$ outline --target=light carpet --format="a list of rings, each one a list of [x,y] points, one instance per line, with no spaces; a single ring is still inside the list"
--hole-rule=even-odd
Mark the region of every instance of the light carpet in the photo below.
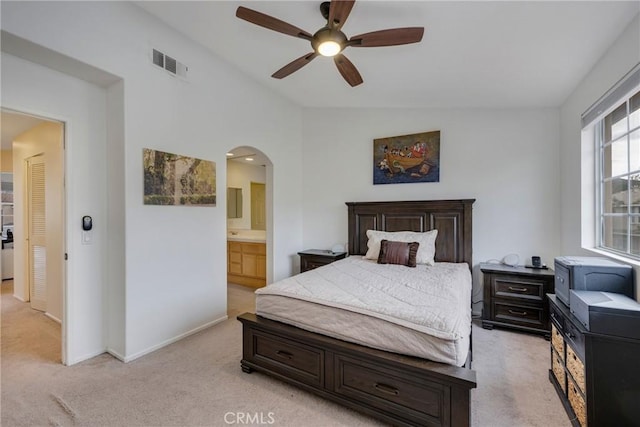
[[[13,283],[2,282],[1,366],[1,424],[5,426],[216,426],[237,425],[310,426],[375,426],[384,424],[259,373],[245,374],[240,370],[241,348],[241,325],[234,317],[241,312],[254,310],[253,290],[229,284],[229,320],[126,364],[105,354],[70,367],[60,364],[60,325],[11,296]],[[474,426],[571,426],[570,422],[548,378],[549,343],[538,336],[499,330],[488,331],[473,325],[474,368],[477,372],[478,386],[472,393],[472,422]]]

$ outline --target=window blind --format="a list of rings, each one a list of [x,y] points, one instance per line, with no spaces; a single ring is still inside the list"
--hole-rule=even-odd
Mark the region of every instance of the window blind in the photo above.
[[[607,92],[582,114],[582,128],[586,127],[612,108],[629,93],[640,85],[640,63],[638,63],[621,79]]]

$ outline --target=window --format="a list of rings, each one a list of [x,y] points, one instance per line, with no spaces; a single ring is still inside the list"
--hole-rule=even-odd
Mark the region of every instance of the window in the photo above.
[[[634,91],[616,104],[614,109],[596,123],[595,130],[598,158],[596,167],[597,187],[597,220],[596,241],[598,248],[640,259],[640,87],[636,87]]]
[[[0,175],[0,184],[1,206],[0,212],[1,230],[2,237],[7,237],[7,231],[13,232],[13,174],[11,173],[2,172]]]

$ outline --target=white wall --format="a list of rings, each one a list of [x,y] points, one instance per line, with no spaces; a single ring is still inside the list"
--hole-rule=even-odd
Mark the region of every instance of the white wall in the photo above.
[[[302,210],[301,164],[301,116],[298,108],[247,78],[237,70],[130,3],[113,2],[2,2],[2,26],[3,30],[123,78],[124,90],[124,197],[126,234],[124,315],[126,336],[122,357],[127,361],[226,317],[226,151],[249,141],[273,161],[273,207],[271,248],[274,280],[290,275],[293,270],[292,256],[301,248]],[[143,206],[142,201],[142,150],[146,147],[212,160],[217,164],[218,208]],[[190,67],[188,81],[177,79],[150,63],[152,45]]]
[[[107,91],[107,142],[108,150],[106,150],[107,180],[106,196],[107,200],[107,214],[106,223],[108,234],[106,241],[106,255],[104,259],[106,267],[105,282],[103,289],[105,317],[103,328],[106,339],[106,347],[110,353],[121,359],[125,359],[126,327],[126,255],[127,249],[125,245],[126,228],[125,217],[126,206],[125,201],[125,190],[126,186],[124,168],[125,145],[124,88],[124,82],[120,81],[110,85]]]
[[[415,200],[476,198],[473,208],[473,259],[475,264],[492,259],[500,259],[509,252],[518,254],[522,263],[529,261],[532,255],[539,255],[548,265],[559,252],[560,219],[558,177],[559,165],[558,156],[559,132],[558,109],[493,110],[489,109],[306,109],[304,113],[304,148],[303,157],[305,198],[304,205],[304,248],[323,248],[347,241],[347,209],[344,202],[356,201]],[[421,132],[441,130],[440,182],[385,185],[373,185],[373,139]],[[480,299],[479,275],[477,267],[474,274],[476,300]]]
[[[63,349],[63,362],[71,364],[103,352],[105,348],[103,332],[103,304],[102,300],[104,243],[106,234],[104,189],[106,184],[104,155],[106,151],[105,126],[105,93],[102,88],[3,53],[1,58],[2,64],[2,106],[17,110],[64,121],[67,145],[65,159],[68,167],[66,177],[66,250],[70,256],[66,266],[67,294],[73,299],[73,304],[68,304],[63,320],[63,331],[67,347]],[[91,215],[94,219],[94,241],[92,245],[81,245],[80,219],[84,215]]]
[[[593,193],[593,185],[588,183],[589,177],[593,172],[594,164],[588,154],[591,150],[592,140],[581,140],[581,115],[640,61],[640,14],[629,25],[588,74],[579,84],[560,109],[560,158],[562,167],[560,171],[562,212],[561,225],[561,254],[566,255],[595,255],[582,249],[582,228],[588,231],[593,230],[590,219],[595,209],[581,204],[581,193],[587,196]],[[581,189],[581,180],[584,175],[587,186]],[[640,268],[636,268],[636,277],[640,272]],[[640,293],[637,289],[637,297],[640,302]],[[583,162],[583,152],[587,154]]]
[[[251,182],[261,183],[266,184],[266,167],[260,166],[250,165],[235,161],[227,161],[227,187],[238,188],[242,189],[243,204],[242,205],[242,218],[228,219],[227,224],[228,228],[241,229],[251,229]]]

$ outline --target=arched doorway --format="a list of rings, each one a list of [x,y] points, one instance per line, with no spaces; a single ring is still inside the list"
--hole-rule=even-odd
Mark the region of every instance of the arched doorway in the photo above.
[[[228,313],[230,317],[248,309],[253,310],[253,291],[271,282],[273,275],[272,235],[273,215],[272,216],[273,173],[271,160],[261,151],[251,146],[240,146],[227,151],[227,253]]]

